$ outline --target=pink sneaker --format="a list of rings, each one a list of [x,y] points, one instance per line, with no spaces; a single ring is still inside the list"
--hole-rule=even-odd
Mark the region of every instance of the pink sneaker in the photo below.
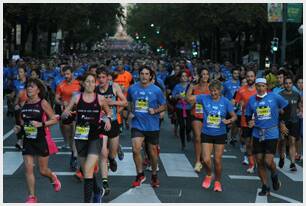
[[[37,197],[33,195],[29,195],[26,200],[26,203],[37,203]]]
[[[206,189],[208,189],[209,188],[211,184],[212,176],[209,176],[207,175],[202,183],[202,187]]]
[[[214,191],[217,192],[222,192],[222,187],[220,182],[219,181],[215,181],[214,186]]]
[[[54,179],[53,183],[52,183],[54,187],[54,191],[57,192],[59,192],[61,189],[61,183],[57,177],[53,172],[52,174],[54,178]]]

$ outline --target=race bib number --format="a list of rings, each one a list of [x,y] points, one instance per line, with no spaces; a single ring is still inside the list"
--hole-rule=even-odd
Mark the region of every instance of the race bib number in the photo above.
[[[35,126],[30,125],[26,125],[25,124],[24,129],[26,136],[26,138],[32,139],[36,139],[37,137],[37,128],[33,127]]]
[[[208,115],[207,120],[207,127],[212,128],[220,128],[221,120],[221,116],[215,115]]]
[[[256,111],[258,120],[266,120],[271,119],[271,108],[269,107],[257,107]]]
[[[203,108],[202,104],[200,104],[196,103],[195,108],[195,113],[198,114],[203,114]]]
[[[88,126],[83,126],[85,127],[80,126],[76,126],[75,137],[75,139],[82,140],[88,140],[88,136],[90,127]]]
[[[139,99],[136,101],[135,110],[137,112],[148,113],[149,105],[148,101],[143,99]]]

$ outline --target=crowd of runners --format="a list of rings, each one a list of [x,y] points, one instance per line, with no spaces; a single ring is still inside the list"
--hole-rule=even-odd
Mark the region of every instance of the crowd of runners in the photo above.
[[[281,186],[276,166],[283,168],[286,154],[291,162],[289,169],[293,172],[297,171],[296,162],[302,160],[303,82],[301,68],[293,68],[289,65],[280,66],[272,65],[268,68],[260,68],[256,62],[245,65],[234,65],[228,61],[220,63],[205,59],[193,59],[160,57],[152,55],[148,56],[133,54],[114,56],[101,53],[91,54],[54,56],[47,59],[38,59],[27,57],[5,62],[3,72],[4,95],[8,105],[7,116],[15,118],[16,148],[22,151],[25,167],[25,175],[29,194],[25,202],[32,203],[38,202],[35,191],[34,158],[38,158],[40,174],[50,179],[56,193],[61,190],[61,183],[57,176],[48,167],[49,156],[58,152],[58,148],[52,138],[50,127],[58,123],[64,140],[63,148],[71,150],[70,169],[75,172],[75,176],[84,183],[84,202],[102,202],[102,197],[111,193],[111,185],[108,180],[108,171],[117,172],[116,156],[121,160],[125,157],[120,144],[120,135],[123,130],[130,130],[131,143],[137,175],[131,186],[138,187],[146,180],[145,165],[151,172],[151,184],[153,188],[162,186],[158,177],[159,143],[160,131],[164,118],[169,118],[173,128],[172,136],[179,137],[182,153],[190,141],[194,143],[194,171],[198,173],[205,172],[202,188],[209,189],[213,181],[213,191],[222,192],[222,160],[225,144],[239,144],[241,151],[241,161],[248,173],[257,172],[262,184],[262,188],[258,195],[269,195],[268,174],[270,174],[273,190],[278,190]],[[97,175],[102,175],[102,184],[98,184]],[[279,155],[279,162],[274,162],[274,155]]]

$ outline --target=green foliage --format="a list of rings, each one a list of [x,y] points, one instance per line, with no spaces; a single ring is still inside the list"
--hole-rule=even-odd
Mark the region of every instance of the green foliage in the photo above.
[[[266,4],[211,4],[213,3],[197,4],[193,3],[173,4],[165,3],[167,4],[134,4],[129,7],[127,19],[127,24],[128,32],[132,37],[137,32],[148,37],[146,41],[156,45],[161,42],[167,44],[172,41],[173,42],[179,41],[188,42],[192,41],[196,39],[209,37],[218,27],[222,33],[228,33],[234,38],[240,33],[246,30],[251,31],[255,31],[259,28],[268,27],[266,9]],[[157,38],[150,25],[153,24],[160,27],[160,34]]]

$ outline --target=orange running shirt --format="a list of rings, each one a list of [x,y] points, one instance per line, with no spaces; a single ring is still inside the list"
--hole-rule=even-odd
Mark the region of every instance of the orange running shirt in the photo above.
[[[26,89],[22,90],[21,90],[18,95],[18,103],[20,106],[22,102],[23,103],[27,101],[28,97],[27,96]]]
[[[248,85],[244,85],[246,86],[243,86],[238,90],[236,95],[235,102],[238,103],[243,102],[242,110],[241,121],[241,126],[244,127],[248,127],[245,115],[246,106],[248,103],[250,97],[257,94],[256,88],[255,87],[251,90],[250,91]]]
[[[125,71],[121,74],[118,74],[116,79],[113,81],[120,85],[121,88],[124,87],[126,91],[125,90],[124,94],[127,95],[127,90],[129,87],[132,81],[132,77],[133,78],[131,74],[132,73],[127,72],[129,71]]]
[[[75,92],[79,92],[81,87],[79,81],[75,80],[74,80],[69,84],[68,85],[67,80],[65,80],[57,86],[56,90],[56,94],[60,95],[62,101],[65,101],[69,103],[70,99],[71,99],[73,93]]]
[[[200,104],[195,103],[192,108],[191,114],[195,117],[198,118],[203,119],[203,106]],[[193,87],[193,89],[192,94],[195,95],[206,94],[210,94],[210,93],[208,86],[210,85],[208,85],[204,88],[204,92],[200,87],[199,84],[198,84]]]

